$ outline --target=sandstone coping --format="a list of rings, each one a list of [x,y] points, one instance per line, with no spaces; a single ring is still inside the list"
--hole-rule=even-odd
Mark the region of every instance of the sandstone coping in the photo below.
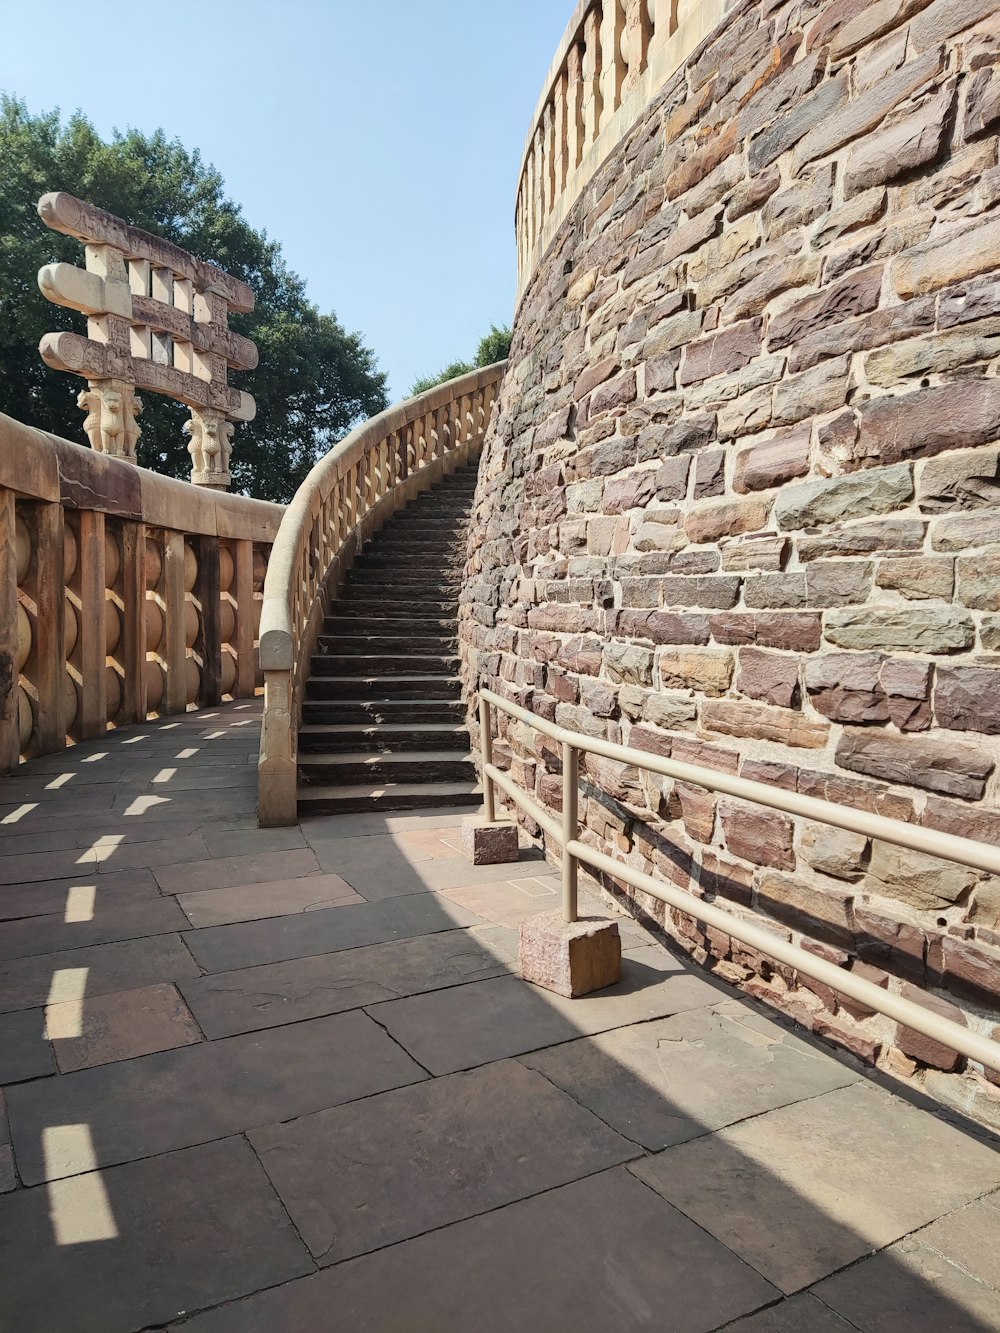
[[[535,269],[570,210],[597,171],[674,72],[691,57],[722,21],[729,21],[723,0],[603,0],[579,0],[546,77],[522,156],[515,213],[518,254],[518,296],[522,296]]]

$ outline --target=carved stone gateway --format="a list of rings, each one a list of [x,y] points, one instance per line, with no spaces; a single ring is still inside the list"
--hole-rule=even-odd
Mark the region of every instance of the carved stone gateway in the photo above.
[[[259,358],[254,343],[228,329],[229,311],[251,312],[255,301],[253,290],[217,267],[64,192],[46,193],[37,204],[40,217],[48,227],[81,240],[85,244],[86,270],[60,262],[39,270],[38,285],[48,300],[88,315],[87,337],[69,332],[45,334],[38,350],[51,368],[84,376],[89,386],[77,397],[90,445],[97,450],[135,463],[142,403],[136,389],[160,393],[187,405],[192,416],[185,426],[194,484],[219,489],[229,487],[233,421],[252,421],[257,410],[252,396],[228,386],[228,369],[253,370]]]

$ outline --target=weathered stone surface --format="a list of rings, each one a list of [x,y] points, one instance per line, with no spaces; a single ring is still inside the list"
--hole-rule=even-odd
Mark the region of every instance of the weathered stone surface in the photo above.
[[[522,921],[519,930],[519,956],[522,979],[566,997],[578,997],[613,986],[621,979],[622,965],[621,941],[617,921],[584,918],[567,925],[560,912],[538,914]]]
[[[893,387],[908,378],[920,375],[941,374],[967,366],[975,362],[987,362],[1000,353],[1000,320],[986,320],[977,328],[963,328],[914,339],[870,353],[865,362],[865,375],[870,385]]]
[[[934,696],[934,714],[938,725],[954,730],[973,731],[989,734],[1000,734],[1000,667],[942,667],[937,669]]]
[[[799,659],[795,656],[762,651],[756,648],[746,647],[739,651],[739,668],[735,687],[742,693],[774,706],[789,709],[797,704],[799,687]]]
[[[914,557],[897,557],[879,561],[876,567],[875,582],[881,588],[897,591],[909,600],[950,600],[954,587],[955,567],[953,561],[945,558],[918,556]]]
[[[825,723],[805,719],[802,714],[794,710],[727,700],[706,700],[702,708],[702,723],[707,730],[735,736],[772,741],[792,746],[817,749],[825,746],[829,731]]]
[[[808,473],[810,452],[810,433],[807,428],[786,433],[773,439],[763,440],[736,454],[732,489],[742,493],[775,487]]]
[[[951,1048],[908,1027],[898,1025],[896,1031],[896,1044],[904,1053],[923,1064],[949,1072],[957,1068],[962,1057]],[[924,1008],[963,1027],[967,1026],[964,1014],[954,1005],[905,981],[902,988],[903,996]]]
[[[912,39],[917,50],[926,50],[981,21],[994,15],[996,9],[990,0],[935,0],[911,25]]]
[[[841,767],[888,781],[975,800],[983,799],[987,779],[995,767],[993,760],[979,747],[942,738],[919,738],[912,736],[897,736],[845,729],[836,750],[836,762]]]
[[[687,344],[680,374],[680,384],[687,385],[706,380],[717,375],[728,374],[745,366],[762,350],[762,320],[751,320],[708,338]]]
[[[891,463],[910,457],[935,455],[944,451],[990,442],[1000,436],[1000,379],[966,379],[900,396],[874,399],[861,407],[860,444],[866,455]]]
[[[925,652],[935,654],[960,652],[971,647],[975,641],[975,626],[971,616],[958,608],[923,608],[888,610],[867,608],[832,610],[824,618],[824,637],[841,647],[866,650]]]
[[[820,824],[805,824],[802,829],[799,844],[799,853],[813,869],[840,879],[855,881],[861,878],[864,873],[869,841],[862,835]]]
[[[1000,119],[1000,79],[995,68],[980,69],[974,76],[969,85],[966,97],[966,111],[964,125],[965,140],[970,140],[983,134],[995,127]]]
[[[733,670],[733,659],[731,653],[719,652],[693,652],[659,651],[656,662],[660,685],[664,689],[692,689],[710,696],[724,695],[730,687]]]
[[[652,684],[653,666],[654,655],[652,651],[636,645],[613,642],[606,645],[603,658],[604,667],[611,679],[618,683]]]
[[[819,536],[801,536],[796,543],[800,561],[808,562],[830,556],[856,555],[895,550],[916,550],[922,546],[926,526],[919,521],[887,519],[879,523],[858,523],[835,528]]]
[[[950,230],[920,246],[916,246],[897,258],[892,264],[891,278],[898,294],[904,298],[924,294],[951,283],[956,283],[988,271],[994,267],[994,257],[1000,244],[1000,220],[988,218],[959,230]]]
[[[961,552],[968,549],[1000,545],[1000,513],[987,512],[943,517],[934,522],[931,529],[931,543],[934,551]]]
[[[924,101],[915,113],[888,125],[864,140],[849,156],[845,181],[845,197],[850,197],[870,188],[888,183],[917,168],[922,167],[938,158],[944,146],[949,114],[956,94],[952,85]]]
[[[976,872],[956,864],[876,840],[873,845],[868,877],[872,891],[906,904],[918,910],[932,912],[951,905],[970,891],[977,878]]]
[[[771,505],[766,500],[728,501],[700,505],[688,513],[684,521],[684,527],[688,537],[692,542],[706,542],[715,541],[724,536],[730,536],[758,531],[766,526]]]
[[[841,282],[816,294],[804,298],[771,320],[768,333],[768,348],[773,351],[797,342],[811,332],[873,310],[878,304],[882,281],[882,268],[870,267],[844,278]]]
[[[788,555],[789,541],[787,537],[768,534],[740,538],[724,544],[722,550],[722,565],[725,570],[736,571],[759,570],[775,572],[781,569]]]
[[[757,609],[768,608],[791,608],[802,607],[808,604],[808,599],[805,574],[799,571],[787,571],[783,573],[758,575],[746,578],[744,588],[744,599],[746,606]]]
[[[832,654],[807,661],[805,669],[805,679],[811,702],[816,709],[833,720],[855,725],[887,722],[889,718],[888,700],[879,679],[884,660],[880,655],[871,653]]]
[[[872,963],[886,968],[893,974],[922,981],[925,973],[924,959],[926,944],[924,932],[917,925],[895,919],[858,904],[855,909],[855,923],[858,934],[857,949],[860,956]]]
[[[742,614],[714,615],[709,618],[712,636],[721,644],[747,644],[799,652],[813,652],[820,646],[822,619],[817,613],[788,613],[775,612],[767,614]]]
[[[740,802],[726,800],[719,803],[719,814],[728,850],[734,855],[758,865],[787,870],[794,869],[793,832],[793,821],[778,812]]]
[[[462,854],[474,865],[480,865],[516,862],[519,856],[518,835],[517,825],[506,821],[490,821],[478,816],[467,816],[462,820],[461,837]]]
[[[977,555],[960,557],[956,563],[957,585],[955,599],[965,606],[977,610],[1000,611],[1000,550],[993,548]]]
[[[817,939],[848,946],[853,942],[852,905],[853,899],[848,891],[838,892],[821,888],[787,876],[769,872],[762,877],[755,897],[760,908],[789,926]]]
[[[920,508],[925,512],[933,513],[956,509],[969,510],[1000,505],[1000,448],[981,447],[943,454],[928,460],[919,470],[917,491]]]
[[[898,464],[842,477],[820,480],[788,488],[780,494],[775,505],[775,517],[780,527],[789,530],[836,522],[843,519],[888,512],[904,506],[913,495],[912,471],[907,464]]]

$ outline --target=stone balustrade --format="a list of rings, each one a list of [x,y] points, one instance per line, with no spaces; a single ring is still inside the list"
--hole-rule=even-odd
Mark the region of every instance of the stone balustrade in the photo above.
[[[567,214],[600,165],[635,124],[658,91],[723,19],[725,0],[580,0],[552,63],[525,146],[518,187],[515,220],[518,255],[519,291],[523,290]]]
[[[216,703],[223,697],[252,697],[258,685],[257,637],[266,560],[283,512],[281,506],[200,488],[165,477],[29,427],[0,414],[0,770],[12,769],[21,758],[47,753],[121,725]]]
[[[265,692],[259,775],[259,816],[261,825],[292,824],[296,819],[296,771],[297,731],[305,673],[326,611],[364,540],[384,524],[397,508],[479,454],[506,361],[444,383],[363,423],[318,462],[298,490],[281,523],[265,581],[260,646]]]

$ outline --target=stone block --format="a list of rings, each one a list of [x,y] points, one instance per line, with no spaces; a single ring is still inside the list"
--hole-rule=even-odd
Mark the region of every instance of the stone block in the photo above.
[[[956,1070],[963,1057],[951,1048],[906,1026],[897,1025],[896,1045],[908,1056],[934,1068],[949,1072]],[[965,1015],[956,1006],[905,981],[902,988],[902,996],[936,1014],[962,1026],[967,1026]]]
[[[732,488],[741,493],[772,488],[809,473],[810,431],[805,428],[784,432],[775,438],[755,443],[737,453]]]
[[[914,114],[880,128],[866,139],[852,152],[848,162],[845,180],[845,197],[850,197],[873,187],[886,184],[909,172],[936,160],[942,151],[955,90],[952,84],[946,87],[937,95],[926,100]]]
[[[684,527],[690,541],[699,543],[716,541],[720,537],[737,535],[759,531],[767,525],[770,501],[756,499],[742,502],[726,500],[702,504],[687,515],[684,521]]]
[[[854,940],[851,911],[853,899],[847,890],[839,892],[810,885],[790,876],[767,872],[763,877],[757,892],[757,907],[785,924],[809,936],[850,948]]]
[[[565,997],[575,998],[615,985],[622,977],[621,941],[617,921],[586,918],[567,924],[559,912],[538,914],[521,922],[519,929],[519,954],[522,978]]]
[[[823,749],[830,733],[827,723],[807,719],[797,710],[773,707],[759,703],[751,704],[744,701],[713,699],[706,700],[702,707],[702,724],[706,731],[804,748]]]
[[[844,768],[893,783],[899,783],[972,800],[981,800],[985,792],[986,782],[995,767],[994,761],[981,747],[938,737],[921,738],[845,729],[836,748],[836,763]]]
[[[873,845],[868,877],[871,890],[921,911],[935,912],[947,908],[971,890],[977,879],[976,872],[965,867],[888,843],[876,841]]]
[[[772,319],[769,327],[768,344],[770,350],[774,351],[798,342],[802,337],[825,327],[874,310],[879,302],[883,271],[881,267],[873,266],[852,274],[833,286],[803,298]]]
[[[941,654],[964,651],[972,647],[975,641],[975,624],[967,612],[956,608],[881,610],[865,608],[833,610],[825,617],[824,634],[827,640],[843,648],[870,650],[918,652]]]
[[[901,459],[935,455],[949,450],[967,448],[992,442],[1000,435],[1000,380],[973,376],[903,395],[872,399],[861,407],[860,448],[863,456],[876,458],[888,464],[897,464]],[[994,244],[1000,248],[1000,226],[999,222]]]
[[[913,496],[913,481],[910,467],[904,463],[846,476],[819,480],[789,488],[780,495],[775,506],[775,516],[780,527],[786,530],[804,528],[887,512],[904,507]]]
[[[909,249],[892,263],[892,279],[897,293],[904,298],[929,293],[940,287],[959,282],[989,271],[995,266],[995,256],[1000,246],[1000,219],[990,216],[958,231],[951,229],[923,244]]]
[[[517,861],[519,857],[518,832],[516,824],[505,821],[489,821],[479,816],[467,816],[462,820],[461,837],[462,854],[474,865],[490,865]]]
[[[793,869],[795,864],[793,848],[793,821],[779,812],[741,802],[725,800],[720,803],[719,811],[727,849],[734,855],[755,864],[786,870]]]
[[[979,447],[946,453],[929,460],[920,467],[917,490],[919,507],[926,513],[945,512],[949,510],[970,510],[1000,505],[1000,448]]]
[[[951,599],[954,582],[954,561],[941,557],[916,556],[912,557],[896,557],[879,561],[876,570],[876,583],[878,587],[898,592],[909,600]]]
[[[934,698],[935,717],[940,726],[954,730],[971,731],[993,735],[1000,734],[1000,668],[968,666],[970,667],[938,668]]]
[[[863,835],[822,824],[806,824],[802,830],[799,847],[800,855],[813,869],[836,878],[851,881],[860,879],[863,874],[868,846],[868,841]]]
[[[759,318],[737,325],[726,331],[687,345],[680,375],[681,385],[688,385],[741,369],[761,352],[763,337],[763,323]]]
[[[739,669],[736,685],[740,692],[760,701],[785,709],[794,707],[798,701],[798,681],[799,659],[795,656],[763,651],[752,647],[743,647],[739,653]]]
[[[818,613],[772,612],[760,614],[742,614],[732,613],[709,616],[712,635],[718,643],[741,645],[747,644],[799,652],[814,652],[820,647],[822,619]]]
[[[1000,550],[993,549],[974,556],[960,558],[957,562],[957,600],[967,607],[978,610],[1000,611]]]

